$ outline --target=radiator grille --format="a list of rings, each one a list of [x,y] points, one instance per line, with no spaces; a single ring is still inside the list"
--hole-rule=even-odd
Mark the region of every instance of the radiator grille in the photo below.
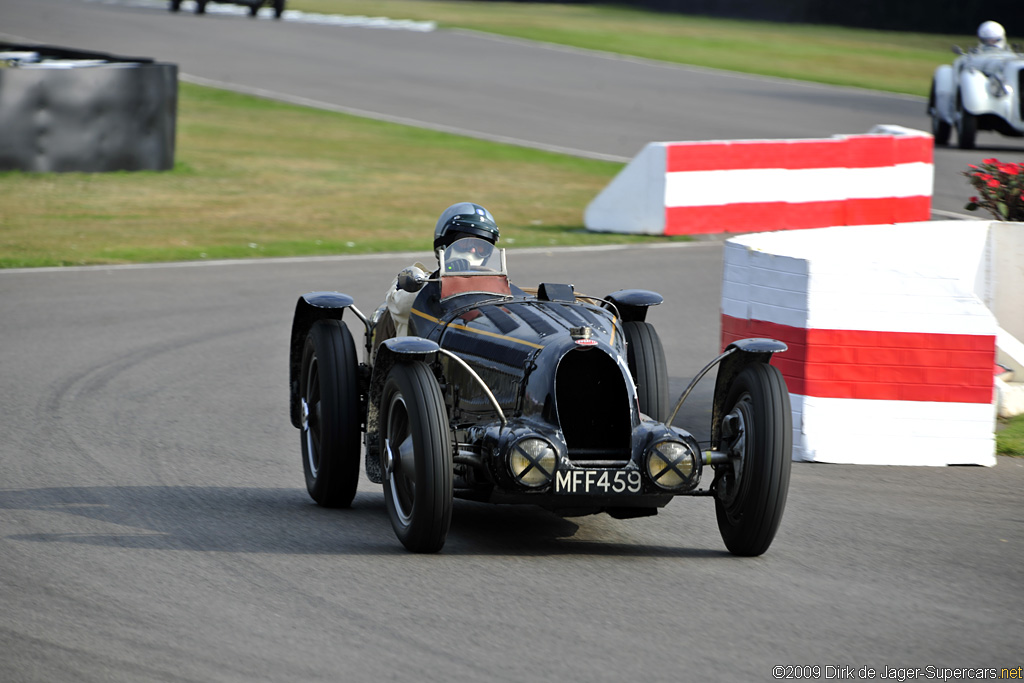
[[[613,359],[600,350],[571,350],[561,361],[557,370],[555,388],[559,423],[567,443],[569,460],[579,463],[623,464],[631,458],[631,421],[629,397],[623,375]]]

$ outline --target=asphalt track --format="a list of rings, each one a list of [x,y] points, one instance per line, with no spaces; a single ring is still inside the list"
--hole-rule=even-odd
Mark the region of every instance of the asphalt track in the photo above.
[[[1021,667],[1023,622],[1024,462],[1002,458],[995,468],[901,468],[795,464],[787,512],[774,546],[760,559],[736,559],[723,551],[710,500],[676,500],[654,518],[619,522],[603,516],[565,520],[542,511],[457,502],[449,544],[436,556],[407,555],[391,533],[379,488],[364,481],[352,510],[322,510],[309,501],[302,483],[297,432],[288,424],[286,348],[296,295],[316,288],[348,291],[364,309],[374,306],[391,274],[411,260],[410,254],[381,257],[0,272],[0,587],[0,681],[471,681],[772,680],[775,665],[838,666],[884,668]],[[219,80],[245,80],[266,71],[266,90],[294,84],[296,97],[334,98],[336,77],[365,84],[344,106],[374,108],[372,71],[404,50],[421,58],[485,38],[454,33],[390,32],[208,17],[54,0],[2,0],[0,31],[40,41],[181,60],[183,71]],[[707,242],[671,247],[511,253],[510,270],[521,285],[561,278],[593,293],[644,286],[666,293],[667,302],[651,313],[666,345],[674,393],[716,352],[721,245]],[[703,384],[679,420],[706,434]],[[330,42],[343,55],[357,43],[362,56],[342,71],[317,52]],[[500,89],[465,76],[443,75],[486,100]],[[508,113],[507,137],[529,134],[528,111]],[[417,100],[390,82],[378,86],[383,98]],[[318,92],[314,77],[287,70],[324,61]],[[461,103],[444,115],[449,124],[463,126]],[[522,88],[523,110],[545,108]],[[736,79],[751,91],[771,91],[755,79]],[[566,131],[590,124],[582,111],[576,127],[549,117]],[[590,67],[601,79],[617,60]],[[539,47],[538,64],[562,53]],[[582,138],[553,138],[553,144],[583,145]],[[466,67],[486,72],[479,58]]]

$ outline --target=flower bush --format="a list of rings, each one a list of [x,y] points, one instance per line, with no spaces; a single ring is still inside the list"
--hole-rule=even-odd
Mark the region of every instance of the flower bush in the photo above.
[[[969,170],[964,173],[979,195],[970,197],[965,209],[974,211],[980,208],[989,212],[998,221],[1024,221],[1024,164],[1004,163],[994,158],[983,160],[980,166],[969,165]]]

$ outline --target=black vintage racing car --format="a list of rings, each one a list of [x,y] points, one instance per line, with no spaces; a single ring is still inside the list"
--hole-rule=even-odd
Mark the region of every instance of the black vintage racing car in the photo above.
[[[398,539],[412,552],[436,552],[443,546],[450,524],[454,497],[490,502],[535,504],[568,517],[604,512],[618,519],[652,515],[678,495],[714,497],[720,533],[732,554],[751,556],[762,554],[772,542],[784,510],[790,474],[792,440],[789,395],[779,369],[769,364],[773,353],[786,350],[784,343],[764,338],[735,341],[697,375],[673,407],[669,402],[666,362],[660,338],[645,318],[649,307],[662,303],[662,296],[646,290],[620,290],[600,299],[576,293],[571,285],[545,283],[528,292],[509,283],[504,252],[477,238],[465,238],[438,252],[440,268],[433,276],[403,270],[397,288],[416,293],[407,336],[385,338],[386,306],[367,319],[349,296],[335,292],[311,292],[299,298],[294,314],[290,350],[290,404],[292,424],[301,430],[302,459],[309,495],[322,506],[347,508],[355,497],[363,443],[367,478],[382,485],[389,517]],[[709,448],[703,451],[690,433],[671,423],[696,382],[718,364]],[[353,338],[341,318],[348,309],[365,327],[365,361],[360,363]],[[461,258],[468,253],[485,254],[482,260]]]

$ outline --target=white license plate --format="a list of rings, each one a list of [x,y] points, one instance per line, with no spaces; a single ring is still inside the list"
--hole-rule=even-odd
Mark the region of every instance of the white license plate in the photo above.
[[[641,476],[638,470],[578,470],[557,471],[555,478],[555,494],[636,494],[641,492]]]

